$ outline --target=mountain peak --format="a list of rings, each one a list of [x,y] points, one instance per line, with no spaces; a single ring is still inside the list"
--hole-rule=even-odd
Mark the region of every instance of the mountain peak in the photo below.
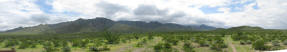
[[[102,17],[97,17],[94,19],[103,20],[111,20],[103,17]]]
[[[107,31],[132,32],[136,32],[159,31],[169,31],[186,30],[184,31],[193,30],[202,30],[202,29],[206,30],[211,29],[216,29],[210,26],[204,25],[199,26],[201,27],[190,26],[186,26],[177,24],[169,23],[162,23],[154,21],[149,22],[139,21],[115,21],[105,18],[101,17],[97,17],[93,19],[84,19],[80,18],[74,21],[58,23],[59,24],[50,24],[40,25],[32,27],[26,28],[17,28],[9,32],[16,32],[20,31],[23,32],[27,32],[46,33],[68,33],[85,32],[98,32]],[[40,30],[42,31],[39,31]]]

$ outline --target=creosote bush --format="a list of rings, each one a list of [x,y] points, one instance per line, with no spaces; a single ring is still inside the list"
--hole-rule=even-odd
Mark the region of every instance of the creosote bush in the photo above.
[[[184,51],[187,52],[195,52],[193,49],[193,45],[192,47],[191,43],[184,43],[183,48]]]
[[[154,48],[155,52],[171,52],[172,50],[172,46],[171,48],[172,45],[168,43],[160,43],[154,46]]]

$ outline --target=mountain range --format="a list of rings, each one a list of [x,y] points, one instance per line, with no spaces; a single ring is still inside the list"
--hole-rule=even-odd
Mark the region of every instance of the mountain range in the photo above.
[[[154,21],[149,22],[141,21],[114,21],[106,18],[98,17],[97,18],[91,19],[78,19],[74,21],[71,21],[54,24],[41,24],[36,26],[28,27],[19,27],[14,29],[8,30],[5,32],[3,33],[17,33],[26,34],[24,33],[30,34],[34,34],[45,33],[43,34],[50,33],[70,33],[87,32],[100,32],[104,31],[121,32],[157,32],[174,31],[199,31],[208,30],[212,30],[216,29],[215,27],[204,25],[205,24],[199,25],[182,25],[171,23],[162,23]]]

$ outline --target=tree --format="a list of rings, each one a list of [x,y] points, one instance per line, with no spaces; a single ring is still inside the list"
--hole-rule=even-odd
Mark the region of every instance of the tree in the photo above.
[[[252,47],[257,50],[265,50],[270,49],[268,47],[263,44],[265,44],[264,40],[258,40],[256,41],[252,44]]]

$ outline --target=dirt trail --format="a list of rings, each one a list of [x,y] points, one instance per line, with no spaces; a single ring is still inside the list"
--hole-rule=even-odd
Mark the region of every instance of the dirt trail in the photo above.
[[[235,46],[231,43],[228,44],[231,46],[231,47],[233,51],[234,52],[236,52],[236,50]]]
[[[237,52],[235,47],[232,43],[231,37],[228,37],[228,43],[231,48],[232,48],[233,52]]]

